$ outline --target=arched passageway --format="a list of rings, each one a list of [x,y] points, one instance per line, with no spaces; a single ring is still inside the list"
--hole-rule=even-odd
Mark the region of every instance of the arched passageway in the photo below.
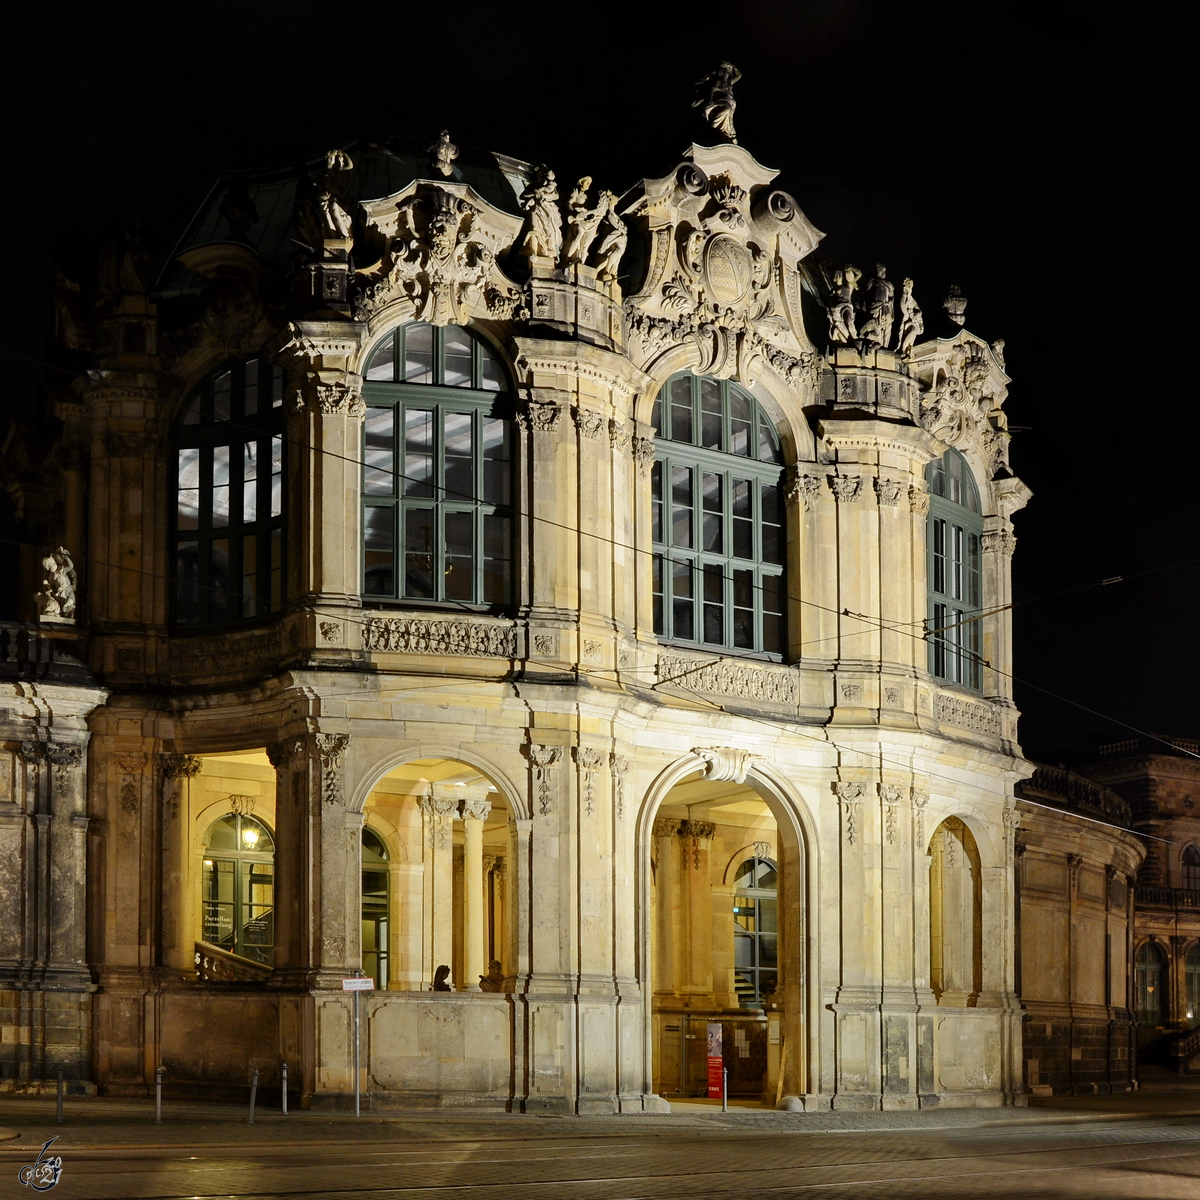
[[[730,1096],[774,1105],[779,1096],[782,1036],[799,1003],[799,968],[803,942],[798,921],[780,920],[790,894],[792,915],[799,914],[799,855],[780,847],[780,828],[765,798],[749,783],[715,779],[697,771],[668,790],[653,821],[650,854],[650,964],[652,1004],[654,1092],[671,1098],[697,1097],[707,1095],[707,1027],[719,1023]]]

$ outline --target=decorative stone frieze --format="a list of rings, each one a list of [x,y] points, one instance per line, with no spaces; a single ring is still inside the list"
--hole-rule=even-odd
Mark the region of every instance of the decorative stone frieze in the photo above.
[[[799,677],[794,670],[725,659],[713,661],[660,654],[657,663],[657,677],[659,682],[699,692],[779,705],[795,706],[800,700]]]
[[[934,716],[939,723],[950,725],[988,736],[998,738],[1003,736],[1003,721],[998,711],[991,706],[983,703],[973,703],[945,693],[940,693],[935,697]]]
[[[168,660],[170,673],[175,676],[214,675],[245,678],[271,671],[283,656],[285,643],[282,626],[276,625],[231,636],[174,637],[168,644]]]
[[[580,769],[585,812],[588,816],[594,814],[594,774],[603,767],[606,758],[600,750],[589,747],[575,747],[574,758]]]
[[[468,620],[442,620],[407,617],[384,617],[370,616],[363,624],[363,649],[374,652],[516,658],[517,642],[515,626],[509,623],[490,623]]]

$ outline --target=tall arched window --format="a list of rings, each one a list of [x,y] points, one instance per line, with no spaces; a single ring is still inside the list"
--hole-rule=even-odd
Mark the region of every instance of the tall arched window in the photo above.
[[[1135,991],[1137,1018],[1139,1025],[1153,1027],[1164,1025],[1166,1017],[1166,991],[1167,965],[1165,956],[1161,948],[1153,942],[1147,941],[1138,949],[1135,960]]]
[[[1191,890],[1200,891],[1200,853],[1195,846],[1187,846],[1183,852],[1182,859],[1182,887]]]
[[[782,655],[784,648],[784,560],[786,536],[782,490],[782,452],[774,425],[751,396],[736,384],[683,372],[667,381],[651,416],[658,433],[652,479],[653,592],[655,632],[662,638],[724,649]]]
[[[951,1007],[973,1007],[982,988],[982,870],[977,844],[969,827],[960,819],[951,816],[940,824],[931,839],[929,848],[930,928],[930,984],[939,1005]]]
[[[284,594],[284,438],[281,370],[262,358],[227,364],[207,378],[189,397],[172,431],[175,450],[173,489],[175,497],[172,530],[174,549],[173,620],[180,625],[205,625],[250,619],[281,610]]]
[[[1189,950],[1185,959],[1186,1017],[1190,1027],[1200,1023],[1200,943],[1196,943]]]
[[[266,825],[247,814],[231,813],[212,823],[206,833],[202,878],[203,900],[203,940],[224,950],[269,966],[274,962],[274,840]]]
[[[513,547],[511,442],[507,377],[495,352],[466,328],[413,323],[394,331],[375,347],[368,361],[364,391],[367,408],[364,437],[364,596],[390,599],[491,605],[511,603]]]
[[[980,621],[976,618],[982,603],[981,560],[982,519],[978,491],[969,465],[959,452],[950,449],[942,458],[927,465],[926,476],[931,496],[928,521],[929,669],[933,676],[977,690],[982,687]]]
[[[776,866],[767,859],[754,857],[743,862],[738,868],[735,879],[734,922],[734,980],[740,1006],[744,1008],[761,1008],[776,991],[778,970],[777,875]]]
[[[365,974],[375,979],[376,987],[381,990],[387,988],[389,977],[389,904],[388,853],[383,839],[372,829],[364,827],[361,834],[362,850],[361,881],[361,944],[362,968]]]

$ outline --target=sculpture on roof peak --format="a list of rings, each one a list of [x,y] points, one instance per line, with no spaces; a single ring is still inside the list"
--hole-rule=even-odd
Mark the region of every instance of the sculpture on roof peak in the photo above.
[[[696,96],[691,107],[702,108],[703,117],[713,129],[733,143],[737,142],[733,120],[736,103],[733,93],[733,87],[742,77],[740,72],[732,63],[725,61],[696,84]]]
[[[847,344],[856,340],[858,336],[854,312],[854,293],[862,273],[854,266],[848,265],[835,272],[832,279],[831,294],[827,309],[830,328],[830,338],[834,343]]]
[[[876,267],[876,275],[866,284],[863,308],[867,318],[859,325],[859,339],[884,347],[889,344],[894,320],[894,286],[886,277],[886,266],[880,263]]]
[[[588,191],[592,182],[591,177],[585,176],[579,180],[569,197],[567,207],[567,234],[563,248],[563,261],[568,264],[580,264],[585,263],[590,246],[596,235],[598,225],[603,213],[603,203],[589,208]]]
[[[913,295],[913,280],[907,277],[903,282],[902,289],[898,304],[900,318],[896,349],[904,357],[910,353],[917,338],[924,330],[922,312]]]
[[[431,156],[431,166],[446,178],[453,174],[453,163],[459,153],[458,147],[450,141],[448,130],[442,129],[432,145],[427,148]]]

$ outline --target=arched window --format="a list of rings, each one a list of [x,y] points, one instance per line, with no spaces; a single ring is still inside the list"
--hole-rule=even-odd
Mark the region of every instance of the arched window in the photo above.
[[[364,436],[364,596],[389,599],[493,605],[511,603],[513,546],[511,441],[507,376],[492,349],[465,328],[412,323],[393,332],[374,348],[368,361],[364,391],[367,408]]]
[[[384,840],[373,830],[365,826],[362,831],[361,902],[361,944],[362,968],[365,974],[374,978],[377,989],[387,989],[389,977],[389,901],[388,854]]]
[[[969,827],[958,818],[949,817],[940,824],[931,839],[929,848],[930,944],[930,984],[939,1005],[950,1007],[974,1007],[982,987],[982,870],[977,844]]]
[[[228,364],[208,377],[190,396],[174,427],[174,509],[172,527],[174,547],[173,620],[180,625],[206,625],[250,619],[279,611],[284,600],[284,439],[281,370],[262,358]]]
[[[1137,1018],[1140,1025],[1153,1027],[1165,1024],[1167,966],[1165,956],[1161,948],[1153,942],[1147,941],[1138,949],[1135,960],[1135,985]]]
[[[1182,884],[1183,888],[1200,892],[1200,853],[1195,846],[1187,846],[1183,852],[1182,859]]]
[[[777,875],[776,866],[767,859],[753,857],[739,865],[735,878],[734,923],[734,985],[742,1008],[761,1008],[776,991],[778,970]]]
[[[266,825],[247,814],[231,813],[212,822],[206,834],[202,877],[203,899],[203,940],[229,952],[269,966],[273,964],[274,938],[274,840]]]
[[[1190,948],[1185,959],[1186,1016],[1190,1027],[1200,1023],[1200,942]]]
[[[981,561],[982,521],[978,491],[970,467],[960,453],[950,449],[942,458],[927,465],[926,476],[931,496],[928,523],[929,669],[933,676],[977,690],[982,687],[980,621],[975,619],[982,604]]]
[[[654,629],[660,638],[726,649],[782,655],[784,648],[784,560],[786,536],[782,490],[782,452],[774,425],[751,396],[736,384],[683,372],[667,381],[651,416],[658,433],[652,479],[652,510]]]

